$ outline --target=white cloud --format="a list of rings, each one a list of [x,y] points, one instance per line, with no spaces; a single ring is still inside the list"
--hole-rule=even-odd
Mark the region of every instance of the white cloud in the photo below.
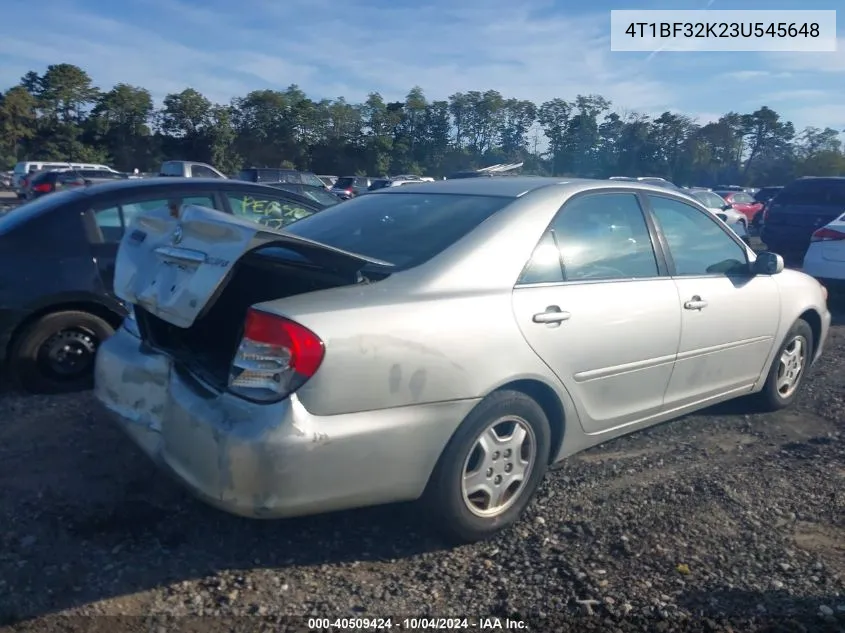
[[[836,52],[820,53],[799,52],[793,53],[766,53],[766,58],[771,62],[772,66],[783,70],[794,71],[801,71],[817,73],[845,73],[845,37],[838,37],[837,42],[837,48]]]
[[[783,79],[790,78],[793,74],[786,72],[778,72],[766,70],[742,70],[738,71],[733,71],[722,74],[722,78],[742,81],[762,79]]]

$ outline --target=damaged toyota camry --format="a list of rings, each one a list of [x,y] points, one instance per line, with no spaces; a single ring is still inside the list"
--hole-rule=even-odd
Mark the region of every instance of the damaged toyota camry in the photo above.
[[[178,215],[148,213],[138,217],[122,239],[116,266],[114,290],[134,312],[98,352],[95,378],[97,398],[140,447],[199,497],[228,512],[255,518],[285,517],[408,500],[420,500],[445,533],[458,543],[482,539],[518,520],[550,466],[587,447],[731,398],[748,396],[764,411],[791,405],[812,363],[820,356],[830,326],[826,290],[808,275],[785,269],[779,255],[754,252],[708,211],[684,195],[648,184],[516,177],[443,181],[420,188],[389,188],[349,201],[277,231],[200,206],[184,206]]]

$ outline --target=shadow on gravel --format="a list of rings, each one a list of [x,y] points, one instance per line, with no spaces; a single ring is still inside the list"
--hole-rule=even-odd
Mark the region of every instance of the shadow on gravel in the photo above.
[[[100,419],[91,407],[90,393],[50,398],[3,393],[0,397],[0,553],[0,626],[176,583],[204,578],[224,570],[273,570],[282,575],[288,567],[350,564],[364,570],[369,562],[394,560],[446,548],[435,532],[421,522],[417,509],[406,503],[288,520],[256,521],[228,515],[198,502],[159,470],[117,429]]]
[[[702,620],[710,620],[714,623],[729,622],[739,631],[759,630],[764,631],[784,631],[841,632],[845,623],[845,597],[832,595],[807,598],[799,598],[783,590],[753,591],[734,589],[718,589],[710,591],[692,591],[682,595],[678,600],[678,604]],[[718,626],[713,630],[722,630]]]

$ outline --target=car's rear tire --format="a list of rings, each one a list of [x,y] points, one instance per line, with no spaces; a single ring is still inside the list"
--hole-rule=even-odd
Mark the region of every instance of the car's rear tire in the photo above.
[[[114,328],[105,320],[90,313],[79,311],[60,311],[42,316],[27,327],[13,342],[10,358],[11,378],[24,390],[35,393],[61,393],[78,391],[91,388],[93,384],[93,371],[95,356],[99,344],[114,333]]]
[[[790,406],[796,398],[804,382],[812,357],[814,346],[814,337],[812,329],[806,321],[799,319],[793,324],[779,348],[771,366],[763,389],[755,395],[757,408],[762,411],[776,411]]]
[[[432,475],[423,500],[437,529],[451,542],[457,544],[479,541],[515,523],[528,505],[542,480],[548,467],[551,438],[549,422],[541,406],[523,392],[503,390],[491,394],[476,406],[463,422],[445,448]]]

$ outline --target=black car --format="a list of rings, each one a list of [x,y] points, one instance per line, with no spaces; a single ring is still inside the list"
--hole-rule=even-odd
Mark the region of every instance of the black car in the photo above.
[[[196,204],[234,214],[277,229],[326,208],[313,200],[281,189],[226,179],[169,178],[165,179],[127,179],[90,187],[80,187],[46,196],[23,205],[0,217],[0,359],[5,374],[24,389],[37,392],[73,391],[90,386],[95,353],[99,343],[113,333],[127,313],[112,289],[117,251],[127,227],[138,214],[157,208]]]
[[[352,198],[367,192],[375,179],[365,176],[345,176],[338,178],[330,191],[344,200]]]
[[[784,189],[784,186],[772,186],[768,187],[763,187],[753,194],[753,197],[755,201],[763,203],[764,205],[768,203]]]
[[[795,181],[787,186],[771,200],[767,207],[761,238],[769,250],[780,254],[787,260],[796,262],[801,261],[809,245],[812,233],[841,215],[845,209],[845,177],[806,177]]]

